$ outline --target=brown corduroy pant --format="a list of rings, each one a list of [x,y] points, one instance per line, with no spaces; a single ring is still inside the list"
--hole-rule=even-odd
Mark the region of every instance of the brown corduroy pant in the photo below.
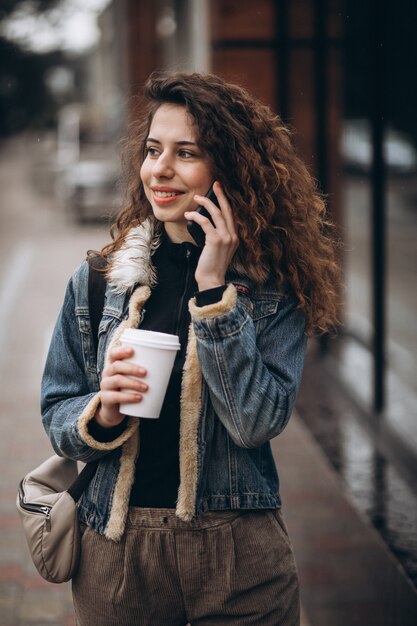
[[[111,542],[88,527],[84,529],[82,540],[82,556],[79,570],[73,581],[73,597],[78,626],[185,626],[188,622],[193,626],[299,626],[299,590],[297,573],[291,545],[280,510],[209,512],[187,523],[177,519],[174,510],[131,508],[125,534],[120,543]]]

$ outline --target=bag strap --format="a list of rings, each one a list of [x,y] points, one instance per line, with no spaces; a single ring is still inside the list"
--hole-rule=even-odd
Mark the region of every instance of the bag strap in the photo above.
[[[106,287],[107,284],[105,278],[103,270],[106,266],[106,260],[100,256],[88,257],[89,270],[88,281],[88,294],[89,314],[93,339],[96,355],[98,348],[98,331],[103,312],[104,306]]]
[[[94,461],[86,464],[77,477],[67,490],[69,494],[73,499],[76,503],[80,499],[84,491],[88,485],[91,481],[96,472],[99,462],[100,461]]]
[[[98,348],[98,331],[103,312],[104,306],[106,287],[106,282],[103,270],[106,265],[106,260],[99,256],[88,257],[89,270],[88,279],[88,295],[89,313],[92,335],[96,355]],[[78,501],[95,474],[99,461],[96,461],[86,464],[76,479],[67,490],[75,502],[79,502]]]

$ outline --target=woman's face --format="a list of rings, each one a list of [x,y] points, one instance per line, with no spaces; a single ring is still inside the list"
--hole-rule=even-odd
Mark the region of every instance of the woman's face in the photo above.
[[[146,146],[147,152],[140,173],[145,192],[156,218],[163,222],[168,235],[173,242],[193,241],[187,230],[184,212],[195,209],[197,204],[194,200],[194,194],[205,195],[214,181],[207,157],[197,145],[197,132],[191,116],[183,105],[163,104],[157,110],[152,121]]]

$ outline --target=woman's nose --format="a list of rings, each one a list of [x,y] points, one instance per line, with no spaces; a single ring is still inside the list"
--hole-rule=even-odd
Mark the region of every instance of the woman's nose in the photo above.
[[[158,159],[154,162],[153,167],[153,172],[154,176],[159,177],[171,177],[173,174],[173,168],[170,157],[165,154],[161,154]]]

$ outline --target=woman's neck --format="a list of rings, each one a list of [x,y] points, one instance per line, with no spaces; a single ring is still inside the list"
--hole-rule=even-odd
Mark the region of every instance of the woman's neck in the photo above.
[[[165,222],[163,226],[168,237],[172,243],[178,243],[189,242],[195,244],[194,240],[188,231],[185,222],[184,224],[180,224],[172,222]]]

